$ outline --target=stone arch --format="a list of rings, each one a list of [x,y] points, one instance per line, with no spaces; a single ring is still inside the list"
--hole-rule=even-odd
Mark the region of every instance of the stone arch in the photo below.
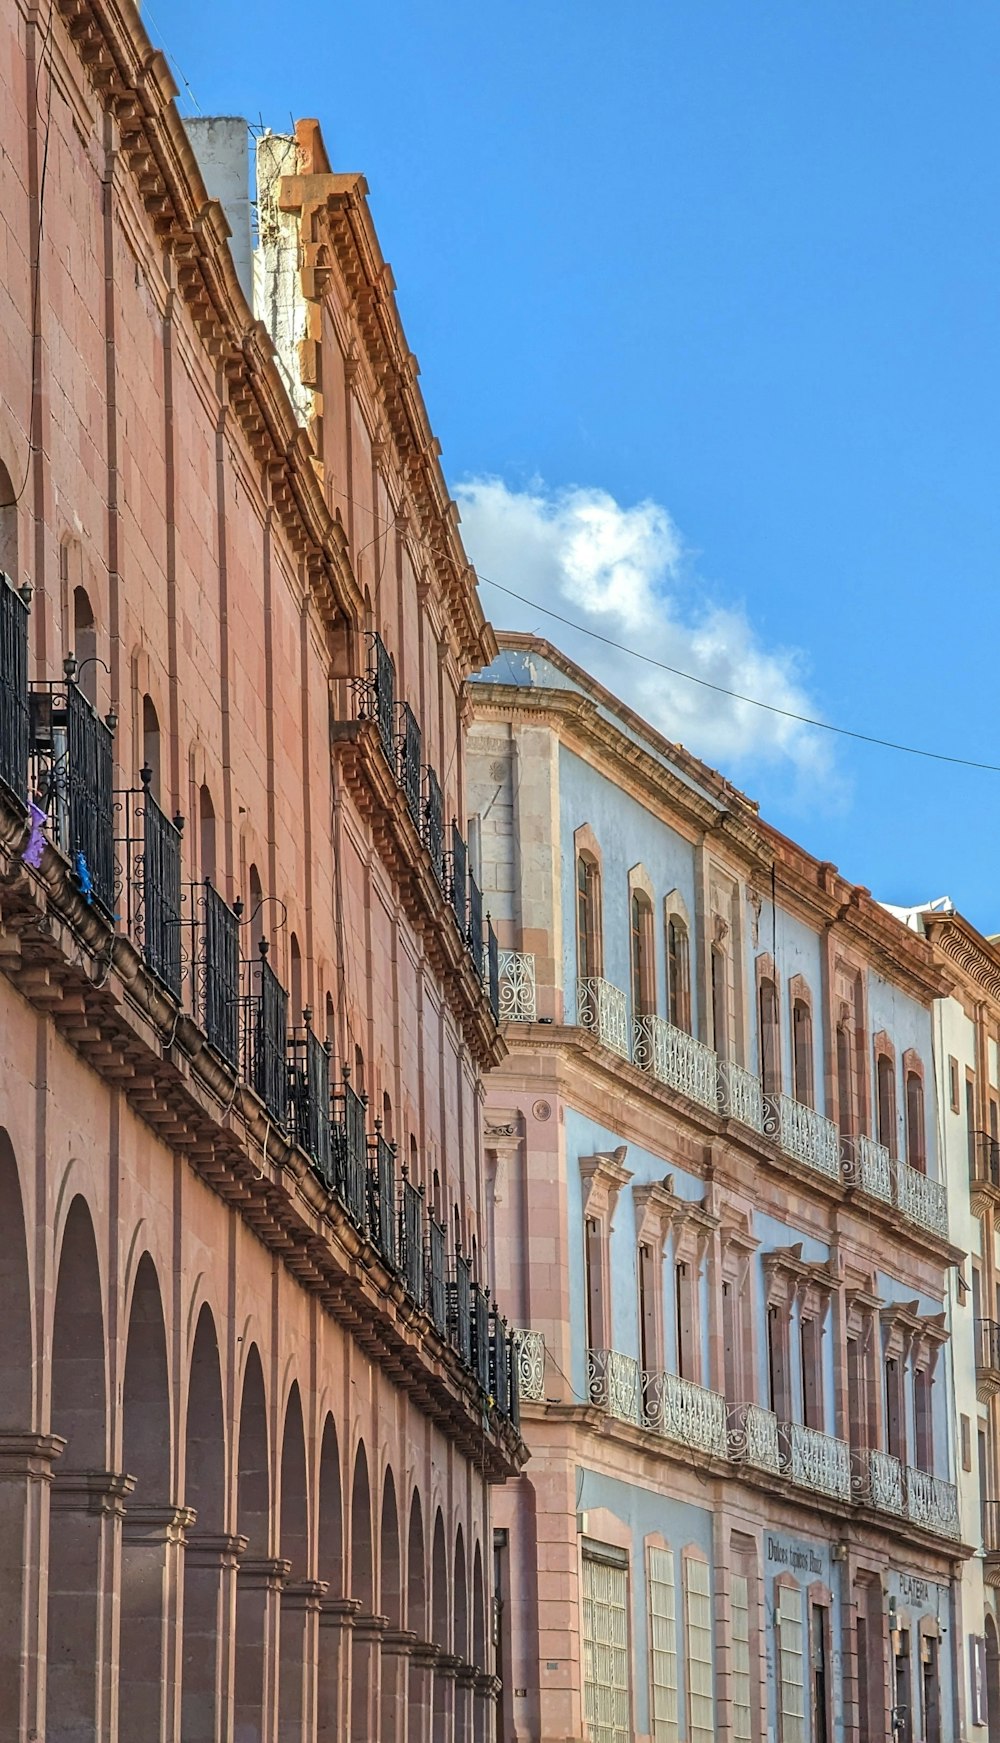
[[[487,1649],[485,1615],[485,1596],[482,1555],[478,1541],[475,1547],[473,1567],[473,1617],[472,1640],[472,1661],[480,1671],[485,1672],[487,1668]]]
[[[289,1565],[281,1600],[280,1623],[279,1732],[280,1739],[301,1738],[307,1705],[306,1684],[307,1619],[310,1613],[305,1603],[310,1563],[309,1540],[309,1504],[304,1426],[299,1385],[293,1382],[287,1399],[282,1440],[280,1480],[280,1557]]]
[[[437,1508],[433,1536],[431,1589],[431,1638],[441,1654],[448,1655],[451,1650],[450,1639],[449,1588],[444,1526],[441,1510]],[[435,1671],[433,1688],[432,1733],[434,1737],[445,1736],[448,1730],[450,1689],[447,1677]]]
[[[319,1478],[318,1543],[318,1577],[327,1583],[331,1597],[341,1595],[344,1588],[343,1539],[343,1506],[339,1448],[333,1414],[327,1414],[321,1445]]]
[[[96,1729],[101,1647],[98,1602],[100,1558],[104,1532],[102,1511],[91,1504],[102,1492],[108,1502],[122,1487],[106,1473],[107,1455],[106,1341],[102,1283],[92,1219],[84,1197],[76,1196],[69,1206],[59,1254],[52,1339],[51,1426],[66,1444],[53,1487],[50,1509],[46,1700],[46,1734],[52,1743],[66,1743]]]
[[[352,1489],[350,1559],[350,1594],[360,1602],[363,1613],[372,1613],[374,1597],[371,1504],[368,1464],[364,1442],[360,1440],[356,1454]]]
[[[410,1511],[407,1546],[407,1586],[406,1627],[417,1635],[418,1640],[425,1640],[427,1631],[426,1586],[426,1566],[422,1508],[418,1489],[414,1489]]]
[[[177,1523],[171,1497],[171,1422],[166,1332],[158,1276],[150,1253],[144,1252],[138,1263],[131,1300],[126,1347],[123,1393],[123,1461],[126,1472],[135,1478],[135,1490],[126,1507],[122,1542],[119,1716],[121,1737],[159,1736],[167,1687],[164,1595],[166,1567],[177,1551]]]
[[[264,1727],[265,1677],[265,1648],[271,1572],[268,1561],[271,1545],[270,1512],[270,1476],[267,1407],[262,1365],[257,1345],[251,1344],[246,1357],[239,1419],[237,1481],[237,1531],[246,1541],[237,1581],[235,1648],[235,1732],[246,1743],[259,1743]]]
[[[187,1532],[183,1588],[183,1650],[181,1708],[181,1733],[185,1743],[211,1743],[215,1736],[220,1670],[218,1619],[224,1574],[227,1565],[226,1514],[226,1449],[220,1357],[215,1319],[208,1304],[204,1303],[197,1320],[190,1365],[185,1434],[185,1503],[196,1512],[195,1526]]]
[[[402,1584],[400,1539],[395,1485],[392,1470],[388,1468],[384,1479],[380,1531],[379,1577],[380,1581],[380,1613],[385,1615],[394,1629],[402,1626]]]
[[[453,1576],[454,1600],[453,1651],[466,1662],[469,1658],[468,1615],[468,1582],[463,1529],[459,1524],[456,1535]]]

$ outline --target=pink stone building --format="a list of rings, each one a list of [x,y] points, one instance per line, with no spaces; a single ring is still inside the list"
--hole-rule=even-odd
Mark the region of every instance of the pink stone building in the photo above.
[[[973,1546],[961,1541],[947,1275],[962,1255],[950,1242],[934,1083],[932,1005],[947,984],[939,957],[860,889],[772,829],[743,794],[643,721],[544,641],[502,634],[500,654],[474,685],[468,780],[476,859],[500,942],[500,1004],[509,1056],[489,1078],[486,1117],[488,1200],[501,1303],[518,1330],[527,1471],[497,1495],[502,1743],[703,1743],[939,1743],[977,1735],[959,1577]]]
[[[0,1737],[7,1743],[425,1742],[493,1735],[492,1538],[489,1489],[522,1462],[505,1329],[486,1296],[480,1075],[504,1053],[489,997],[490,937],[465,854],[465,677],[493,655],[360,177],[332,173],[315,123],[270,157],[258,263],[207,192],[163,56],[151,46],[132,0],[12,0],[0,10],[0,954]],[[248,305],[251,271],[280,292],[290,237],[296,284],[270,301],[274,338]],[[209,180],[220,167],[204,128],[197,139]]]

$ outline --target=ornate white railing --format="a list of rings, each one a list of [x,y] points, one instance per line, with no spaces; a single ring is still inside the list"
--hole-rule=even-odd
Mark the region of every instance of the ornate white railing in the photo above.
[[[807,1166],[831,1178],[839,1179],[841,1174],[840,1136],[835,1124],[809,1107],[783,1094],[764,1097],[763,1132],[775,1138],[786,1153]]]
[[[601,1406],[611,1415],[621,1420],[639,1425],[643,1422],[640,1367],[636,1359],[614,1350],[589,1350],[588,1355],[588,1393],[591,1401]]]
[[[645,1416],[649,1426],[658,1432],[686,1446],[721,1457],[726,1457],[726,1405],[723,1396],[671,1372],[643,1373],[642,1384]]]
[[[907,1467],[905,1474],[906,1502],[906,1516],[912,1522],[942,1535],[957,1538],[960,1533],[958,1494],[955,1485],[912,1467]]]
[[[855,1140],[856,1153],[857,1183],[864,1191],[886,1203],[891,1203],[893,1195],[893,1162],[889,1151],[886,1147],[867,1136],[863,1135]]]
[[[602,1043],[627,1059],[631,1054],[626,995],[621,989],[599,977],[577,980],[577,1018],[579,1025],[593,1032]]]
[[[637,1018],[634,1024],[633,1060],[658,1080],[708,1107],[717,1106],[717,1057],[714,1051],[691,1035],[655,1015],[648,1015]]]
[[[852,1454],[854,1469],[852,1485],[858,1499],[883,1512],[902,1517],[905,1511],[903,1467],[898,1459],[892,1455],[877,1449],[862,1449]]]
[[[948,1231],[947,1197],[944,1183],[933,1179],[899,1159],[896,1163],[896,1203],[903,1216],[947,1239]]]
[[[850,1449],[847,1443],[801,1424],[784,1422],[778,1430],[782,1467],[792,1480],[804,1486],[843,1500],[851,1498],[851,1478]]]
[[[728,1060],[719,1060],[718,1065],[718,1101],[720,1109],[727,1116],[737,1119],[757,1132],[763,1131],[764,1117],[764,1098],[760,1079],[740,1065]]]
[[[773,1412],[755,1404],[746,1404],[733,1407],[729,1414],[728,1429],[728,1448],[730,1458],[736,1462],[749,1464],[758,1469],[776,1474],[780,1472],[778,1421]]]
[[[501,1021],[516,1021],[533,1022],[536,1018],[535,954],[501,949],[498,953],[499,985],[499,1015]]]
[[[522,1328],[514,1328],[512,1333],[516,1354],[518,1392],[521,1402],[540,1402],[544,1396],[545,1344],[542,1333]]]

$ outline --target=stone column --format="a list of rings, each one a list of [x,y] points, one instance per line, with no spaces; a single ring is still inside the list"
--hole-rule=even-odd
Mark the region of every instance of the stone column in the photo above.
[[[473,1735],[474,1743],[494,1743],[496,1715],[496,1705],[501,1685],[498,1676],[480,1670],[476,1676],[474,1691],[474,1714]]]
[[[432,1743],[455,1743],[455,1684],[457,1672],[463,1663],[462,1659],[452,1654],[440,1653],[434,1669]]]
[[[80,1736],[108,1743],[112,1735],[112,1713],[117,1711],[118,1609],[121,1572],[121,1533],[126,1501],[135,1481],[124,1473],[96,1472],[59,1472],[54,1479],[50,1503],[47,1656],[46,1737],[53,1743]]]
[[[352,1642],[351,1633],[355,1616],[361,1606],[359,1600],[326,1597],[321,1600],[318,1633],[317,1720],[317,1743],[341,1743],[350,1735]]]
[[[455,1743],[472,1743],[473,1693],[477,1677],[476,1667],[469,1663],[459,1662],[455,1672]]]
[[[317,1707],[317,1657],[319,1620],[323,1599],[328,1588],[327,1582],[306,1580],[283,1586],[280,1601],[280,1656],[278,1702],[278,1743],[310,1743],[315,1736]]]
[[[239,1557],[247,1545],[246,1537],[193,1531],[187,1534],[184,1561],[181,1727],[184,1743],[213,1743],[230,1735],[233,1715],[233,1655],[237,1566]]]
[[[432,1719],[434,1668],[440,1655],[438,1647],[430,1643],[417,1641],[410,1651],[407,1672],[407,1714],[408,1720],[407,1743],[432,1743]]]
[[[179,1675],[179,1622],[185,1530],[197,1517],[191,1508],[141,1503],[127,1507],[122,1524],[121,1579],[121,1633],[119,1655],[119,1735],[122,1743],[129,1738],[142,1739],[142,1743],[159,1743],[176,1736]]]
[[[278,1609],[281,1591],[290,1569],[290,1562],[280,1558],[240,1559],[237,1573],[234,1705],[234,1743],[273,1743],[276,1728],[275,1677]]]
[[[407,1669],[410,1653],[416,1642],[416,1634],[407,1630],[389,1629],[382,1635],[381,1652],[380,1725],[379,1730],[380,1743],[407,1743]]]
[[[47,1493],[53,1465],[66,1444],[59,1436],[14,1432],[0,1433],[0,1738],[44,1737],[45,1596],[46,1584],[44,1571],[48,1560],[48,1516]]]
[[[377,1738],[380,1709],[380,1681],[381,1639],[388,1626],[388,1618],[369,1614],[358,1614],[354,1621],[351,1656],[352,1668],[350,1743],[371,1743]]]

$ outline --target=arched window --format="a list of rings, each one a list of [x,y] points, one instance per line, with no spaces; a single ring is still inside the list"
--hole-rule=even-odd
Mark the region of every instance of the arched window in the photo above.
[[[248,872],[249,900],[248,919],[251,925],[251,937],[254,947],[264,934],[263,895],[261,880],[256,864],[251,864]]]
[[[924,1088],[922,1076],[916,1071],[911,1069],[906,1072],[905,1086],[906,1098],[906,1140],[907,1160],[911,1167],[926,1173],[926,1157],[924,1111]]]
[[[758,994],[759,1040],[762,1087],[765,1095],[774,1096],[779,1095],[781,1084],[780,1057],[780,1037],[777,990],[772,976],[765,976],[760,979]]]
[[[365,1068],[363,1052],[359,1045],[355,1045],[354,1054],[353,1088],[359,1096],[365,1097]]]
[[[142,733],[143,765],[149,767],[152,772],[150,787],[153,795],[159,802],[160,796],[160,729],[156,708],[149,694],[143,696],[142,707]]]
[[[796,998],[793,1003],[792,1018],[793,1065],[793,1092],[795,1100],[805,1106],[814,1107],[814,1075],[813,1052],[812,1015],[808,1002],[802,998]]]
[[[382,1134],[389,1143],[393,1143],[393,1113],[391,1097],[387,1091],[382,1094]]]
[[[600,875],[596,861],[589,855],[582,853],[577,858],[577,945],[578,977],[584,980],[601,976],[600,946]]]
[[[655,1010],[655,972],[652,907],[648,897],[643,890],[632,890],[630,910],[631,950],[631,986],[633,1018],[652,1014]]]
[[[98,670],[96,622],[88,593],[84,587],[76,586],[73,593],[73,635],[72,650],[77,662],[77,681],[80,689],[88,701],[96,708],[97,696],[97,674]]]
[[[720,1058],[728,1058],[729,1046],[729,1003],[728,962],[724,951],[719,944],[713,944],[711,952],[712,1043]]]
[[[199,843],[202,878],[216,882],[217,871],[216,856],[216,819],[213,803],[207,786],[201,785],[199,793],[199,823],[200,839]]]
[[[676,1029],[691,1032],[689,942],[687,927],[679,916],[673,914],[668,917],[666,931],[667,956],[668,1018]]]
[[[293,932],[290,937],[290,1016],[293,1026],[301,1026],[303,1019],[303,984],[301,951],[296,934]]]
[[[14,488],[9,474],[4,466],[0,463],[0,570],[15,588],[19,586],[17,508]]]
[[[334,1006],[332,996],[328,991],[325,997],[325,1034],[324,1038],[328,1043],[332,1043],[334,1036]]]
[[[896,1148],[896,1122],[895,1071],[894,1062],[890,1055],[880,1051],[876,1060],[877,1122],[878,1142],[895,1154]]]

